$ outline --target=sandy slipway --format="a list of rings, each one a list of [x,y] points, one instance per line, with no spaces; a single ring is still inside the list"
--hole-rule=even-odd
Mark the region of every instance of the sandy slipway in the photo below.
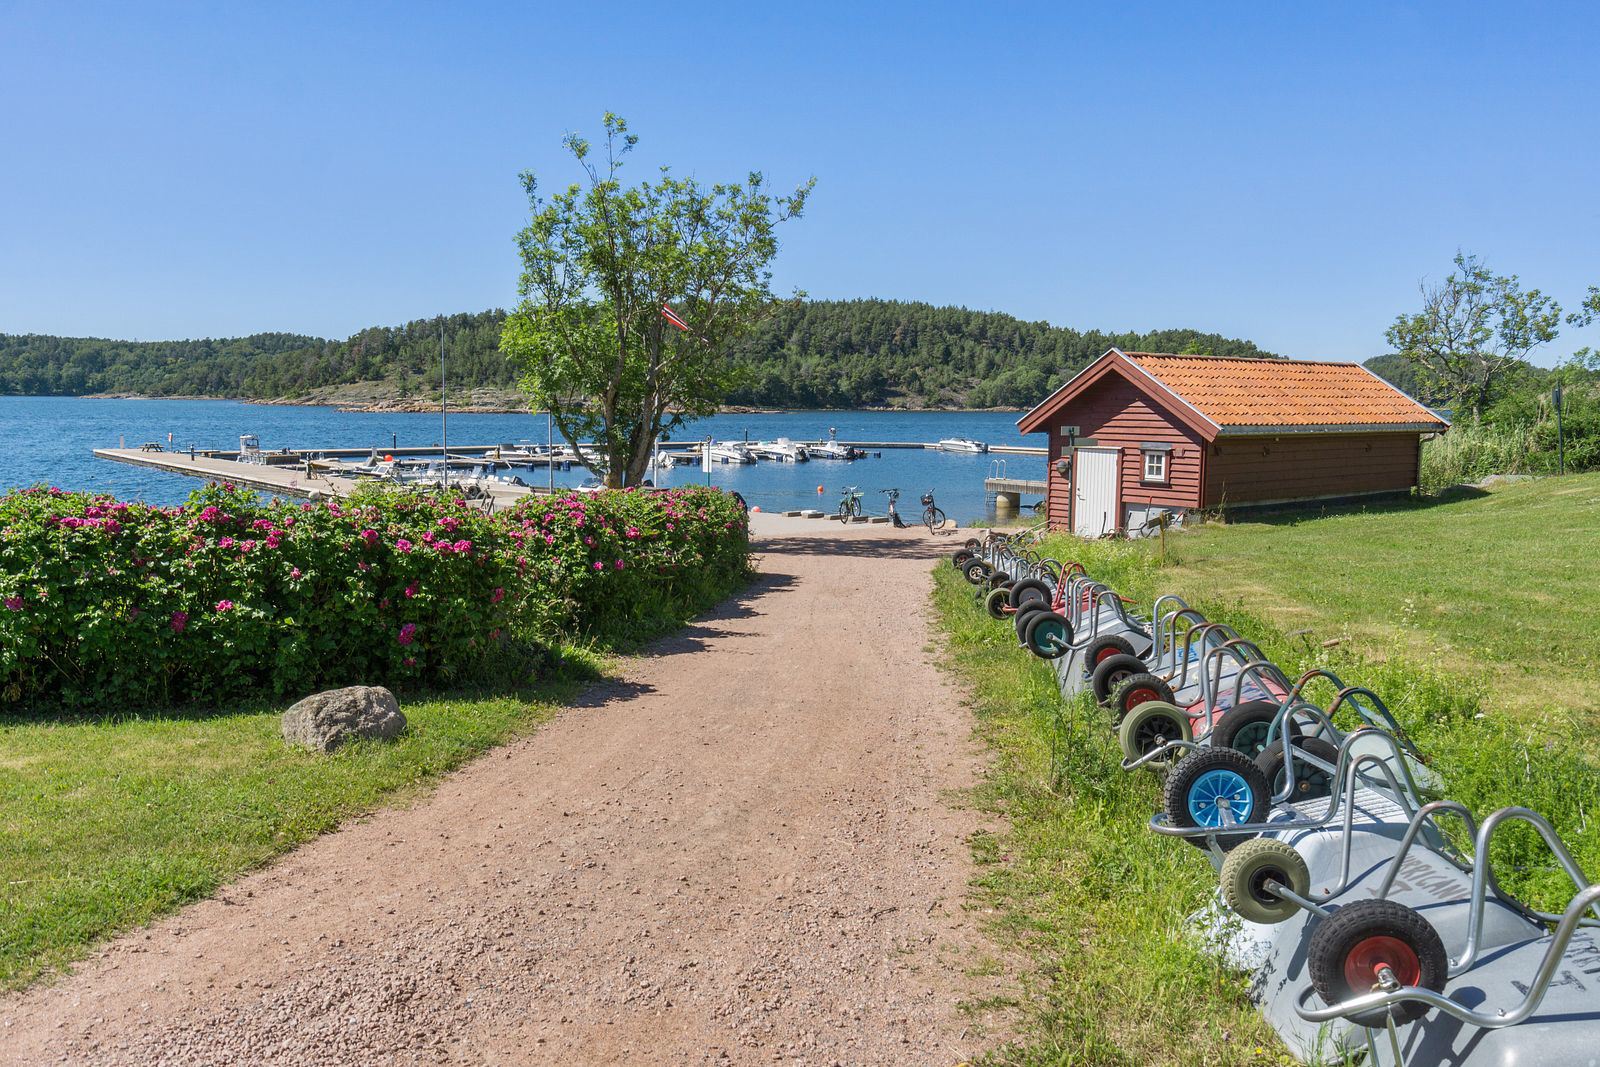
[[[761,579],[743,595],[661,643],[530,738],[488,754],[411,808],[382,812],[318,841],[169,919],[116,940],[60,981],[0,1001],[0,1063],[916,1063],[956,1063],[983,1043],[959,1001],[982,994],[964,974],[983,945],[963,902],[975,816],[954,806],[948,791],[969,785],[980,760],[959,695],[931,662],[928,569],[950,541],[913,532],[761,518]]]

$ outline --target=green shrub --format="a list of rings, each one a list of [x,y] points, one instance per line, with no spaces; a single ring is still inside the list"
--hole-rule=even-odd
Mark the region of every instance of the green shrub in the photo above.
[[[748,535],[743,509],[727,494],[699,487],[652,494],[616,491],[531,499],[498,515],[484,515],[457,497],[398,490],[368,490],[343,503],[266,502],[226,484],[197,491],[182,507],[165,508],[40,488],[0,496],[0,707],[67,705],[82,709],[228,699],[252,692],[298,694],[335,684],[435,685],[472,677],[504,662],[526,663],[538,644],[577,634],[615,643],[679,619],[732,590],[747,572]]]

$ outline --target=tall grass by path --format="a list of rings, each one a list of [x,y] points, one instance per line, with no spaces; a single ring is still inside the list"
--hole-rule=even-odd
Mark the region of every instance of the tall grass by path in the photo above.
[[[1007,830],[973,840],[978,872],[973,892],[994,913],[990,934],[1032,961],[1019,996],[1021,1036],[989,1057],[991,1063],[1042,1065],[1240,1064],[1290,1062],[1248,1000],[1246,980],[1224,968],[1183,933],[1184,919],[1204,902],[1215,875],[1198,849],[1160,840],[1144,827],[1158,801],[1154,776],[1125,774],[1105,713],[1086,704],[1063,706],[1048,666],[1018,649],[1011,631],[975,608],[969,587],[951,567],[939,567],[934,595],[950,668],[972,689],[979,732],[995,753],[994,767],[977,794],[982,808],[1004,817]]]
[[[1524,423],[1499,424],[1465,424],[1454,426],[1446,433],[1423,442],[1421,457],[1420,485],[1424,491],[1435,492],[1454,485],[1475,483],[1491,475],[1541,473],[1555,470],[1555,459],[1539,452],[1534,427]]]
[[[996,766],[979,794],[985,808],[1006,818],[1007,830],[975,841],[978,898],[995,911],[994,932],[1034,963],[1020,998],[1022,1037],[990,1059],[1009,1064],[1290,1062],[1247,999],[1245,978],[1227,973],[1197,942],[1185,921],[1215,893],[1216,876],[1199,850],[1148,831],[1147,820],[1160,807],[1155,773],[1124,773],[1108,715],[1086,698],[1064,704],[1048,667],[1018,648],[1011,629],[988,618],[954,568],[939,567],[933,597],[948,640],[947,662],[973,688],[980,733],[996,753]],[[1445,793],[1482,816],[1504,805],[1525,804],[1550,818],[1588,874],[1600,874],[1600,783],[1593,762],[1592,718],[1559,702],[1507,708],[1484,696],[1483,676],[1504,671],[1526,636],[1483,641],[1476,666],[1447,657],[1415,656],[1407,643],[1350,635],[1333,648],[1322,647],[1326,631],[1296,632],[1327,617],[1318,609],[1294,612],[1292,598],[1302,588],[1330,590],[1339,604],[1395,582],[1400,593],[1458,565],[1449,550],[1423,542],[1401,559],[1389,558],[1390,547],[1423,537],[1424,525],[1384,530],[1380,516],[1308,519],[1286,529],[1344,552],[1320,561],[1289,546],[1263,560],[1262,549],[1286,528],[1218,527],[1171,537],[1169,545],[1182,564],[1163,567],[1156,542],[1086,542],[1062,537],[1046,545],[1044,554],[1084,562],[1090,573],[1149,608],[1156,594],[1177,591],[1210,618],[1233,625],[1293,676],[1313,666],[1332,667],[1347,683],[1368,685],[1382,696],[1446,785]],[[1493,861],[1503,887],[1545,910],[1560,911],[1574,892],[1531,829],[1512,823],[1495,842]],[[1466,505],[1514,514],[1543,506],[1518,486],[1505,499],[1464,501],[1461,514],[1433,509],[1399,512],[1396,517],[1466,527],[1452,537],[1470,538],[1486,518]],[[1256,600],[1227,593],[1229,583],[1197,582],[1193,558],[1203,556],[1271,595]],[[1590,483],[1546,485],[1544,492],[1583,497],[1600,487],[1599,476]],[[1544,588],[1548,557],[1528,561],[1533,592]],[[1464,605],[1478,611],[1495,603],[1492,581]],[[1590,609],[1587,595],[1550,624],[1562,625]],[[1319,682],[1308,694],[1327,703],[1332,687]],[[1264,598],[1274,617],[1256,610]]]

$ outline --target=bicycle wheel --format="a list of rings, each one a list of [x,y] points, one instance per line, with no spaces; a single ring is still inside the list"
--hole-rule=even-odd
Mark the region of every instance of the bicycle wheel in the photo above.
[[[944,512],[940,509],[936,507],[931,507],[924,513],[924,520],[930,532],[934,532],[943,527],[945,523],[946,519]]]
[[[848,503],[841,502],[838,509],[838,517],[842,524],[848,524],[851,520],[851,512]]]

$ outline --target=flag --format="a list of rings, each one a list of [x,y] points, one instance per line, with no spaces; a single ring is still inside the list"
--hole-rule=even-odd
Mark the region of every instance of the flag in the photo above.
[[[671,309],[670,305],[664,303],[661,307],[661,312],[663,317],[680,330],[688,332],[689,328],[685,322]]]

